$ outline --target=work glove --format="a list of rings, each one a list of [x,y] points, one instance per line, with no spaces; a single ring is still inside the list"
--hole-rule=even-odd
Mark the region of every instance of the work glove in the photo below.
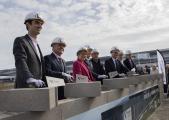
[[[109,77],[106,75],[98,75],[98,79],[105,79]]]
[[[130,70],[133,72],[135,72],[137,70],[134,68]]]
[[[123,73],[119,74],[119,76],[123,77],[127,76]]]
[[[73,76],[72,76],[69,74],[62,72],[62,75],[67,78],[68,82],[73,82]]]
[[[45,87],[45,82],[43,82],[43,81],[39,79],[29,78],[28,80],[27,78],[27,83],[30,84],[36,85],[34,86],[38,88]]]

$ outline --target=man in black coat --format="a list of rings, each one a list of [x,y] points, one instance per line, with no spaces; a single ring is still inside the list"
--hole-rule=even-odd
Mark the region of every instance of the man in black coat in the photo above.
[[[119,51],[117,59],[118,65],[119,63],[121,67],[120,68],[120,73],[128,74],[126,73],[130,71],[125,65],[123,62],[123,51]]]
[[[35,12],[36,13],[30,13],[26,16],[24,24],[26,25],[26,29],[28,30],[28,34],[24,35],[26,36],[18,37],[16,38],[13,45],[13,52],[15,60],[16,72],[16,74],[15,87],[18,88],[39,87],[43,87],[47,86],[45,75],[44,61],[42,53],[39,46],[37,42],[37,35],[40,34],[41,29],[44,22],[42,18],[38,16],[40,15],[39,14]]]
[[[46,75],[49,76],[53,77],[60,78],[64,79],[65,83],[72,82],[73,77],[71,75],[67,74],[66,64],[65,63],[64,59],[61,58],[62,53],[63,55],[64,49],[66,46],[66,44],[63,39],[64,38],[56,37],[53,41],[51,45],[52,49],[53,52],[49,55],[47,55],[44,57],[45,61],[46,71]],[[58,99],[60,100],[65,98],[64,95],[64,87],[59,87],[58,90]]]
[[[123,62],[127,68],[131,71],[133,69],[135,73],[137,71],[136,66],[133,60],[132,61],[132,56],[131,51],[128,50],[126,53],[126,58]]]
[[[122,68],[121,64],[119,64],[117,59],[119,50],[117,47],[113,47],[110,52],[111,54],[111,58],[109,58],[109,59],[105,61],[105,68],[106,74],[110,77],[108,78],[112,77],[110,75],[111,72],[117,72],[117,75],[113,77],[117,78],[121,76],[118,75],[121,73],[121,68]]]
[[[93,49],[88,45],[83,46],[87,48],[87,57],[85,61],[85,62],[90,70],[91,70],[92,74],[96,81],[97,80],[103,79],[107,78],[107,75],[102,74],[98,74],[96,71],[95,73],[92,63],[90,56],[91,58],[92,51],[95,49]]]
[[[95,79],[97,80],[95,81],[101,81],[101,83],[104,83],[102,81],[104,78],[108,78],[107,74],[106,76],[105,73],[104,67],[99,58],[99,52],[95,49],[93,49],[91,53],[92,58],[90,60],[92,64],[92,71],[98,75]]]

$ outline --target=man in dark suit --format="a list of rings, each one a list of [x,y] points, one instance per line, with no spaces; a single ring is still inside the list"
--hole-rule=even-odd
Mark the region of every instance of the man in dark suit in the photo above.
[[[117,47],[113,47],[110,52],[111,54],[111,58],[109,58],[109,59],[105,61],[105,68],[106,74],[110,77],[112,76],[108,75],[112,72],[116,72],[120,74],[122,72],[120,71],[122,66],[121,65],[120,63],[119,65],[117,60],[119,49]],[[117,78],[120,77],[118,74],[115,76],[113,76]]]
[[[45,77],[44,62],[43,56],[39,46],[37,42],[37,35],[40,34],[41,29],[44,22],[42,18],[41,17],[40,18],[38,13],[30,13],[26,16],[24,24],[26,25],[26,29],[28,30],[28,34],[25,34],[27,35],[21,37],[17,37],[14,42],[13,49],[14,59],[15,57],[16,74],[15,87],[18,88],[38,87],[43,87],[47,86]]]
[[[93,66],[90,56],[91,58],[91,54],[93,50],[89,45],[87,45],[83,46],[87,48],[87,56],[85,60],[85,62],[90,70],[91,70],[93,76],[96,80],[103,79],[107,78],[107,75],[99,74],[96,72],[95,71],[93,67],[95,66]]]
[[[67,73],[66,65],[64,60],[61,57],[62,53],[63,55],[64,49],[66,46],[66,44],[63,39],[64,38],[56,37],[53,41],[51,45],[52,49],[53,52],[51,54],[44,57],[45,61],[46,71],[46,75],[49,76],[53,77],[60,78],[64,79],[65,83],[72,82],[73,76],[72,76],[68,74]],[[64,87],[59,87],[58,90],[58,99],[60,100],[65,98],[64,95]]]
[[[97,74],[99,75],[95,78],[97,82],[98,81],[101,81],[102,85],[103,83],[103,79],[108,78],[107,74],[106,76],[105,73],[104,67],[99,58],[99,52],[95,49],[93,49],[91,53],[92,58],[90,60],[92,64],[92,71]]]
[[[136,70],[136,66],[133,60],[132,59],[132,55],[130,50],[126,51],[126,58],[123,62],[127,68],[131,71],[131,70],[135,72],[136,72],[137,68]]]
[[[119,51],[117,59],[118,65],[119,63],[121,67],[120,68],[120,73],[128,74],[126,73],[129,72],[129,70],[125,65],[123,62],[123,51]]]

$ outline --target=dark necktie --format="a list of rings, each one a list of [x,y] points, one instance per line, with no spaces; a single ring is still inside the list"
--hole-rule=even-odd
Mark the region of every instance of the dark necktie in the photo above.
[[[64,73],[64,66],[62,58],[58,57],[59,62]]]
[[[116,69],[118,72],[118,69],[119,65],[117,60],[115,60],[116,65]]]
[[[133,65],[132,60],[128,60],[130,61],[131,68],[133,68]]]

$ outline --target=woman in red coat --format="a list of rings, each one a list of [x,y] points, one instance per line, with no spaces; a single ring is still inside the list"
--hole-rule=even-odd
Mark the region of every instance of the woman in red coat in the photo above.
[[[95,81],[93,76],[92,75],[91,71],[90,70],[84,61],[86,59],[87,55],[87,48],[83,47],[84,48],[80,48],[77,52],[77,59],[73,64],[73,75],[76,80],[76,75],[79,74],[85,76],[89,77],[88,78],[89,83],[91,81]]]

